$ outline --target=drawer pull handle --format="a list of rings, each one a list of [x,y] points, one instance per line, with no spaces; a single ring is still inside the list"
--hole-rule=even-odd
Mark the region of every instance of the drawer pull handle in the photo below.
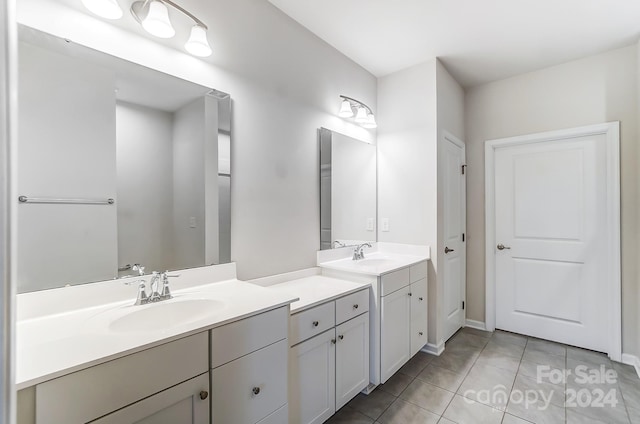
[[[419,301],[423,301],[423,297],[419,297]]]
[[[313,321],[312,325],[314,326],[312,327],[318,327],[319,323],[319,321]]]
[[[358,304],[354,304],[353,308],[356,309],[358,309],[359,305]]]
[[[260,392],[261,391],[259,387],[254,387],[252,390],[253,395],[258,395]]]
[[[337,337],[341,340],[343,340],[344,339],[344,335],[340,335]]]
[[[331,343],[334,344],[336,344],[336,339],[331,339]]]
[[[206,400],[208,397],[208,392],[206,391],[201,391],[199,394],[200,399],[202,400]]]
[[[412,295],[411,291],[410,293],[409,291],[408,296],[410,296],[411,298]]]
[[[419,332],[419,336],[423,336],[423,332]]]

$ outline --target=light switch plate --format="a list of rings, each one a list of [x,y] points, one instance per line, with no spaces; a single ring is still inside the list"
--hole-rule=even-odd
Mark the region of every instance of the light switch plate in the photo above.
[[[366,226],[366,230],[369,231],[374,231],[374,219],[372,218],[368,218],[367,221]]]
[[[391,231],[389,229],[389,218],[383,218],[382,221],[382,231],[385,232]]]

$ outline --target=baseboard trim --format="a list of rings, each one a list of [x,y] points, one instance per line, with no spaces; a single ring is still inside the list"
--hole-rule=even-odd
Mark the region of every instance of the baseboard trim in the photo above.
[[[477,321],[476,320],[466,319],[465,326],[466,327],[468,327],[484,331],[487,331],[486,328],[485,322]]]
[[[621,362],[625,364],[630,365],[634,367],[639,377],[640,377],[640,357],[639,357],[635,355],[622,353]]]
[[[421,351],[432,355],[439,356],[443,353],[445,349],[445,345],[444,341],[440,341],[437,345],[429,343],[422,348]]]

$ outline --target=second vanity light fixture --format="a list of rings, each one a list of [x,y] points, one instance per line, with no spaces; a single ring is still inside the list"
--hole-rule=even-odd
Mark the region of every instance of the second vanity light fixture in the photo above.
[[[365,128],[372,129],[377,128],[377,124],[375,120],[375,117],[371,109],[365,104],[355,99],[343,95],[339,95],[342,100],[340,109],[338,116],[342,118],[353,118],[355,115],[354,121]]]
[[[208,27],[200,20],[187,10],[170,0],[142,0],[131,3],[131,13],[146,31],[159,38],[172,38],[176,33],[170,20],[168,6],[182,13],[194,22],[189,38],[185,45],[185,49],[194,56],[207,57],[211,55],[212,51],[207,39],[207,33]],[[82,0],[83,4],[92,12],[107,19],[120,19],[123,15],[122,10],[116,0]]]

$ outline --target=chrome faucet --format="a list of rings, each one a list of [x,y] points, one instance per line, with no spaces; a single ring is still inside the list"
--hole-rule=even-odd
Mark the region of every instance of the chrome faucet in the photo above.
[[[373,246],[371,244],[367,242],[359,245],[355,247],[352,260],[355,260],[353,261],[364,259],[364,255],[363,248],[366,246],[370,248]]]
[[[170,292],[169,283],[169,278],[179,276],[179,274],[169,276],[168,271],[161,273],[153,271],[150,282],[150,294],[147,296],[146,289],[145,280],[139,280],[135,282],[139,283],[137,298],[134,304],[136,306],[170,299],[173,297]],[[162,278],[162,292],[159,291],[159,283]],[[125,283],[127,284],[134,284],[133,283]]]

